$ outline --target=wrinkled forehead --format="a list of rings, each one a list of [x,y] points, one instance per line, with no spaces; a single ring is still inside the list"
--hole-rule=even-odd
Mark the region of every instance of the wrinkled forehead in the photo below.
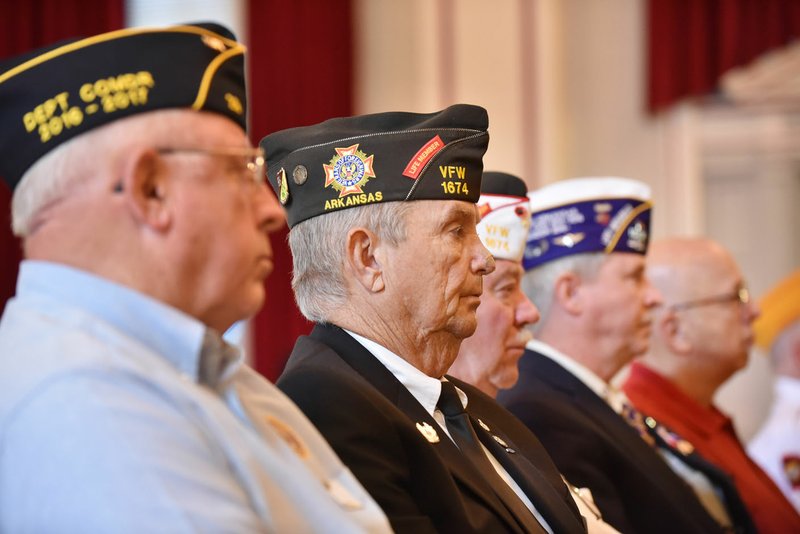
[[[720,291],[731,291],[743,287],[745,284],[743,275],[735,261],[730,256],[726,255],[704,264],[698,264],[693,267],[697,274],[692,278],[688,282],[695,293],[700,292],[704,294],[711,290]]]
[[[607,255],[604,260],[601,269],[621,273],[634,273],[638,271],[644,271],[646,263],[645,256],[637,253],[625,252],[614,252]]]
[[[725,291],[732,291],[744,285],[744,278],[734,258],[725,250],[720,247],[714,247],[705,249],[691,255],[685,255],[673,269],[665,268],[660,276],[670,276],[674,277],[673,285],[678,286],[680,291],[689,296],[706,296],[711,293],[717,293]]]
[[[486,276],[487,281],[503,279],[517,280],[521,280],[525,273],[521,261],[518,261],[506,259],[496,259],[495,264],[495,269],[493,272]]]
[[[420,228],[434,230],[455,222],[475,226],[479,222],[480,216],[477,206],[471,202],[450,200],[418,200],[411,202],[411,208],[408,213],[406,222]]]

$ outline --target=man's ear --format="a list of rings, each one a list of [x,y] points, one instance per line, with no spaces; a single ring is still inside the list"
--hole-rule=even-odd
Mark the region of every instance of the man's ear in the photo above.
[[[166,230],[170,226],[172,219],[167,200],[168,182],[168,177],[160,156],[157,152],[151,149],[143,149],[132,153],[125,162],[122,176],[115,190],[122,195],[134,219],[138,223],[160,231]]]
[[[377,252],[379,241],[377,236],[372,231],[358,227],[348,231],[346,244],[347,264],[350,270],[351,278],[356,281],[368,292],[376,293],[382,291],[385,287],[384,273]]]
[[[558,276],[554,284],[553,301],[568,313],[572,315],[579,315],[583,310],[583,305],[582,282],[579,276],[571,272],[565,272]]]
[[[681,320],[678,314],[673,311],[668,309],[663,313],[657,315],[655,319],[655,323],[653,327],[659,336],[663,339],[663,343],[670,348],[671,352],[678,354],[687,354],[691,349],[691,343],[686,336],[685,324]]]

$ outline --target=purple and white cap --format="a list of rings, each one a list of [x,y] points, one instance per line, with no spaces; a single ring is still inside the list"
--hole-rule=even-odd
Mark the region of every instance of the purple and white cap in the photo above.
[[[624,252],[645,254],[649,243],[651,209],[651,188],[638,180],[614,177],[585,177],[558,181],[529,194],[532,217],[523,259],[524,270],[530,270],[554,260],[574,254],[598,252]]]

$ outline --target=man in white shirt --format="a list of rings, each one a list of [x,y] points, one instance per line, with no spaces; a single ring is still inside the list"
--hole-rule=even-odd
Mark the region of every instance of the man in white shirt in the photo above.
[[[662,300],[646,278],[644,258],[650,235],[650,189],[641,182],[624,178],[596,177],[558,181],[530,193],[532,221],[523,262],[526,271],[522,287],[540,311],[541,319],[533,328],[535,337],[520,360],[520,378],[513,388],[499,392],[498,400],[537,434],[567,480],[578,486],[589,488],[604,519],[621,532],[718,532],[723,529],[706,511],[689,486],[670,469],[652,445],[653,439],[641,415],[626,408],[625,399],[609,385],[613,376],[633,358],[644,353],[649,345],[651,312]]]
[[[477,311],[478,324],[475,333],[462,342],[458,357],[450,368],[448,374],[475,386],[494,399],[499,391],[514,386],[518,378],[518,364],[527,343],[533,338],[526,326],[534,324],[539,318],[539,312],[522,290],[521,283],[523,275],[522,260],[531,221],[527,185],[517,176],[501,172],[484,172],[478,206],[481,218],[477,231],[484,245],[494,257],[496,265],[495,270],[485,277],[481,303]],[[604,521],[587,488],[578,489],[570,485],[570,489],[591,534],[607,534],[619,532]]]
[[[224,28],[215,24],[127,29],[59,45],[18,59],[0,73],[0,173],[13,189],[13,225],[25,248],[16,295],[6,306],[0,328],[0,532],[330,532],[389,532],[386,517],[306,418],[278,389],[245,366],[238,350],[224,342],[219,333],[256,312],[264,301],[263,281],[273,268],[268,233],[283,225],[283,211],[264,184],[263,153],[250,145],[245,132],[246,115],[243,46]]]
[[[753,458],[775,482],[798,512],[800,512],[800,270],[797,270],[775,285],[760,301],[761,315],[754,324],[757,345],[770,352],[776,377],[774,387],[774,401],[768,419],[749,444],[748,451]]]

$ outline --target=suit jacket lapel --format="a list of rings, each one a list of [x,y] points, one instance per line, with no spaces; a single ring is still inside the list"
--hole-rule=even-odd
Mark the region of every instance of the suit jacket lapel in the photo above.
[[[730,515],[734,525],[738,525],[744,533],[755,533],[757,529],[730,476],[721,469],[708,461],[696,451],[687,452],[682,450],[675,444],[667,441],[661,431],[676,439],[680,439],[660,423],[655,428],[647,427],[650,434],[655,440],[658,446],[669,451],[688,466],[704,474],[715,487],[723,494],[725,507]]]
[[[554,532],[575,532],[580,526],[575,516],[549,482],[534,465],[529,462],[527,458],[515,452],[508,452],[507,448],[517,452],[515,444],[509,439],[487,431],[474,419],[473,424],[482,443],[501,464],[529,498],[548,523]],[[495,436],[503,440],[503,444],[498,441]]]
[[[651,448],[623,418],[614,412],[608,404],[569,372],[545,356],[535,353],[536,365],[541,372],[538,376],[566,392],[569,392],[590,419],[594,421],[610,438],[609,442],[613,443],[638,469],[644,475],[651,479],[654,488],[665,487],[663,476],[674,475],[668,465],[652,452]],[[670,489],[665,489],[665,493],[671,493]],[[678,480],[677,475],[672,478]]]
[[[434,419],[402,384],[365,348],[351,336],[335,325],[318,325],[314,327],[309,337],[327,345],[336,352],[338,356],[365,379],[409,418],[411,423],[425,423],[437,431],[439,442],[432,444],[441,459],[453,475],[482,500],[499,516],[503,518],[509,527],[509,533],[519,529],[516,521],[491,488],[483,479],[478,470],[472,466]]]
[[[608,405],[608,403],[577,378],[558,364],[549,358],[536,352],[532,352],[533,364],[536,369],[537,376],[564,392],[574,399],[577,405],[587,412],[587,416],[606,432],[614,436],[635,436],[639,441],[628,439],[617,439],[611,440],[619,447],[627,451],[627,455],[636,457],[640,459],[637,463],[641,463],[642,450],[649,447],[638,435],[634,429]],[[640,440],[642,448],[631,444],[638,444]]]

